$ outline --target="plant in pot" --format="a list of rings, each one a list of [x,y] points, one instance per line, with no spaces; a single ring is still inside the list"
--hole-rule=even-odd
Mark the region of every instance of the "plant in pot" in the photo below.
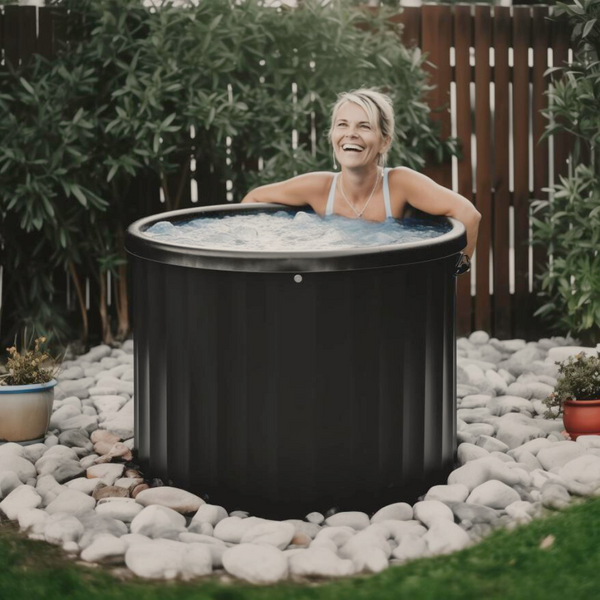
[[[572,440],[576,440],[580,435],[600,435],[600,352],[593,355],[582,352],[561,362],[555,363],[560,366],[556,388],[543,402],[550,409],[543,415],[547,418],[555,418],[562,415],[565,428]]]
[[[47,340],[43,336],[35,340],[34,350],[23,349],[20,353],[15,346],[7,348],[8,356],[4,374],[0,375],[0,443],[17,442],[26,445],[40,442],[44,440],[51,417],[54,398],[54,387],[57,383],[55,378],[60,368],[60,361],[52,357],[40,347]]]

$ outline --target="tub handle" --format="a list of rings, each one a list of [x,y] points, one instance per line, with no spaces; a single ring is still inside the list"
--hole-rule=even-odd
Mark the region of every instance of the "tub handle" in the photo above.
[[[470,271],[471,263],[470,259],[467,254],[461,253],[459,259],[456,264],[455,269],[454,275],[455,277],[467,272]]]

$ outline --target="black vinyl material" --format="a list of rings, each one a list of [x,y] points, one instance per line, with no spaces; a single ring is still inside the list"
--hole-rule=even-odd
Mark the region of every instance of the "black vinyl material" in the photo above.
[[[310,512],[331,509],[373,511],[391,502],[413,502],[432,485],[444,483],[453,466],[456,443],[455,347],[455,267],[466,239],[463,225],[455,221],[446,240],[436,244],[439,238],[418,243],[421,253],[396,247],[386,251],[318,256],[249,258],[239,251],[240,270],[234,269],[236,257],[212,252],[207,264],[198,249],[183,261],[181,249],[166,248],[144,236],[143,229],[160,220],[179,220],[184,210],[140,220],[130,227],[125,244],[130,255],[135,351],[135,435],[138,457],[147,474],[208,497],[208,502],[270,518],[301,518]],[[271,210],[273,205],[226,206],[192,211],[237,210]],[[412,262],[415,256],[428,256],[427,260]],[[303,270],[287,269],[302,264]]]

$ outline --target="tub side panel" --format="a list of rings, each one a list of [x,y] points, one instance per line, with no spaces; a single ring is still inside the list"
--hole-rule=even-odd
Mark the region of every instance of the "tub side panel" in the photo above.
[[[147,458],[148,476],[167,479],[233,511],[237,507],[268,518],[300,517],[312,510],[340,509],[374,511],[385,504],[400,501],[414,502],[429,486],[438,483],[454,455],[455,434],[454,347],[454,283],[449,260],[425,268],[423,264],[353,272],[303,273],[299,284],[287,273],[237,273],[166,266],[144,261],[135,264],[134,309],[142,316],[136,320],[136,423],[141,460]]]

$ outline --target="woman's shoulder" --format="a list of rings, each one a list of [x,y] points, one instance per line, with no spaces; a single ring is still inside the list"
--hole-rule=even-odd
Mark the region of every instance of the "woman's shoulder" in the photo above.
[[[417,171],[408,167],[400,166],[402,167],[389,168],[388,175],[390,186],[399,187],[397,188],[422,185],[431,181],[428,177]]]
[[[323,171],[315,171],[296,176],[291,180],[300,187],[312,192],[317,192],[322,188],[330,186],[331,183],[335,175],[335,173]]]

